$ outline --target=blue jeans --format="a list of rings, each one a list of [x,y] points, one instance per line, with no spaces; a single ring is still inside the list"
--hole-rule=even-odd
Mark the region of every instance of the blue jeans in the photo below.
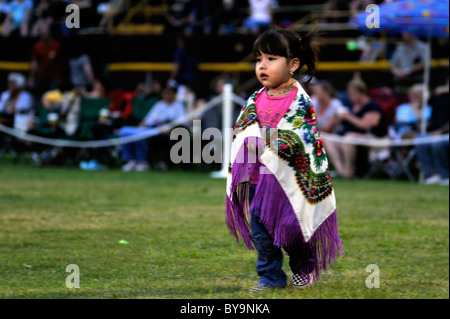
[[[444,141],[430,144],[424,144],[416,146],[417,155],[423,172],[426,179],[434,174],[438,174],[442,179],[449,179],[449,160],[448,153],[449,141]]]
[[[121,145],[122,158],[124,161],[128,161],[133,160],[137,162],[147,162],[148,148],[147,139],[143,139],[141,140]],[[119,133],[121,137],[126,136],[132,135],[138,133],[143,132],[149,128],[142,128],[125,126],[121,128],[120,133]]]
[[[257,258],[256,269],[260,279],[259,283],[272,288],[281,288],[286,286],[287,278],[286,273],[282,270],[283,260],[283,254],[281,249],[273,244],[273,240],[267,232],[264,226],[252,211],[250,227],[251,227],[253,243],[258,254]]]
[[[252,210],[251,215],[250,227],[252,234],[253,243],[258,255],[257,258],[256,269],[260,279],[259,283],[272,288],[281,288],[286,286],[287,281],[287,277],[285,273],[282,269],[283,263],[283,254],[282,249],[273,244],[273,239],[268,232],[263,224]],[[312,247],[309,243],[305,244],[306,250],[305,254],[300,253],[300,250],[293,247],[290,249],[287,247],[284,248],[289,256],[289,264],[292,271],[295,275],[301,273],[300,265],[308,263],[313,266],[314,260],[312,254]],[[249,198],[251,203],[254,196],[256,186],[251,184]]]

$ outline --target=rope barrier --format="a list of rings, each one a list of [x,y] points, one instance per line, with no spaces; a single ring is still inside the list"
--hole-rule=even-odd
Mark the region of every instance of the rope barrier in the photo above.
[[[449,135],[434,136],[418,137],[413,139],[395,140],[384,138],[377,139],[373,138],[350,138],[337,135],[333,134],[321,133],[322,136],[325,141],[331,141],[339,143],[357,145],[365,146],[370,147],[381,147],[379,148],[388,147],[413,146],[425,144],[430,144],[445,141],[449,141]]]
[[[223,102],[223,95],[218,95],[204,105],[201,110],[195,110],[187,114],[164,125],[154,128],[150,128],[146,129],[141,132],[132,135],[113,138],[105,140],[80,141],[64,139],[53,139],[29,134],[23,131],[11,128],[0,124],[0,132],[13,136],[19,139],[35,143],[43,144],[58,147],[81,148],[95,148],[116,146],[133,142],[149,138],[171,129],[194,118],[197,118],[217,105]],[[339,143],[358,145],[370,147],[388,147],[411,146],[426,144],[430,144],[445,141],[449,141],[449,135],[419,137],[412,139],[398,140],[394,140],[386,138],[377,139],[373,138],[350,138],[328,133],[321,133],[322,136],[325,141],[331,141]],[[239,96],[232,94],[231,97],[232,102],[243,105],[246,101]]]

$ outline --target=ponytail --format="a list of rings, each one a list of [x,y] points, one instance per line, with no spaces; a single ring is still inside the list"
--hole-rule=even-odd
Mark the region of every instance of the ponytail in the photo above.
[[[317,71],[317,65],[319,53],[319,49],[318,40],[319,37],[317,31],[312,31],[308,33],[299,37],[300,47],[299,56],[296,57],[300,59],[300,66],[295,73],[296,74],[300,73],[302,77],[308,77],[306,83],[309,83]],[[306,71],[301,70],[306,66]]]

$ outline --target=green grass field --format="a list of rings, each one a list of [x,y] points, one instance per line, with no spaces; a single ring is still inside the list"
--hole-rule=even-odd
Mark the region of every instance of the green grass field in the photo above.
[[[248,291],[259,280],[255,271],[256,252],[248,250],[230,235],[224,221],[225,181],[210,178],[208,173],[175,171],[167,172],[124,173],[118,170],[87,172],[76,169],[42,168],[0,160],[0,298],[181,298],[185,299],[246,298],[308,299],[319,298],[449,298],[449,187],[422,185],[382,180],[358,181],[335,180],[340,232],[346,254],[311,288],[299,291],[292,288],[254,293]],[[80,273],[80,288],[66,288],[66,267],[69,263],[78,265]],[[380,270],[380,288],[366,288],[366,266],[376,264]],[[119,240],[126,240],[129,244],[120,244]],[[285,271],[289,269],[285,257]]]

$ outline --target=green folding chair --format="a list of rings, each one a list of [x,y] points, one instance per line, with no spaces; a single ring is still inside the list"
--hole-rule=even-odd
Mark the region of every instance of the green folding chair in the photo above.
[[[98,121],[99,115],[101,109],[110,109],[110,100],[106,98],[82,98],[80,104],[79,125],[78,130],[73,139],[78,140],[92,140],[93,138],[92,129]]]
[[[157,98],[144,99],[138,98],[133,98],[132,101],[132,114],[133,118],[137,123],[137,124],[141,122],[145,117],[158,100]]]

